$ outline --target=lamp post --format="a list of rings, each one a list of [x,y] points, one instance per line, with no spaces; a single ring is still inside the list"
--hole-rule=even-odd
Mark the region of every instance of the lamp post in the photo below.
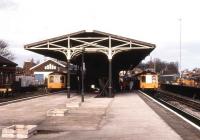
[[[179,45],[180,49],[180,53],[179,51],[180,55],[179,53],[180,59],[179,69],[180,75],[180,79],[182,76],[181,71],[181,67],[182,63],[181,65],[182,61],[181,63],[182,55],[182,19],[181,18],[179,19],[180,25],[180,35],[179,33],[180,36],[179,37],[180,41],[179,39],[180,43],[179,41],[180,45],[179,43],[180,47]]]
[[[85,66],[84,57],[85,49],[83,46],[82,53],[82,61],[81,74],[81,86],[82,84],[81,89],[81,101],[84,102],[84,78]]]

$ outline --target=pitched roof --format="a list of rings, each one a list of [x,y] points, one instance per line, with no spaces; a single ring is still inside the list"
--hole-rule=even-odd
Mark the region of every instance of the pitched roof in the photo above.
[[[0,65],[4,65],[13,66],[17,66],[17,64],[4,57],[0,55]]]
[[[142,41],[137,40],[112,34],[99,31],[95,30],[88,32],[84,30],[81,31],[52,38],[25,45],[24,48],[27,50],[53,58],[63,61],[67,61],[68,58],[70,58],[70,63],[78,65],[82,64],[81,63],[81,56],[84,52],[84,55],[85,63],[95,71],[97,71],[101,74],[106,73],[107,67],[107,60],[112,56],[112,66],[113,70],[118,70],[129,69],[131,64],[133,68],[134,67],[139,64],[141,60],[142,60],[152,52],[155,49],[156,45]]]
[[[68,38],[69,37],[106,37],[110,36],[114,38],[126,41],[129,41],[135,43],[139,45],[143,45],[148,46],[155,48],[155,44],[149,43],[142,41],[140,41],[138,40],[125,37],[123,37],[121,36],[108,33],[96,30],[90,31],[92,32],[88,32],[85,30],[80,30],[82,31],[75,32],[73,33],[60,36],[51,38],[44,40],[28,44],[25,45],[24,48],[27,49],[33,46],[42,45],[42,44],[46,45],[47,42],[52,42],[60,40],[64,40]]]
[[[36,68],[49,61],[51,61],[63,67],[67,67],[65,65],[59,62],[55,61],[51,59],[49,59],[45,61],[34,66],[29,69],[32,70]]]

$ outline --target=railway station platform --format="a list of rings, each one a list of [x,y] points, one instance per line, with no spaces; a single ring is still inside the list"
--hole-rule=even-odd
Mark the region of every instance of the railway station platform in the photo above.
[[[32,140],[53,140],[57,139],[62,140],[78,140],[76,139],[85,140],[134,140],[156,140],[171,139],[175,140],[188,139],[194,140],[200,138],[199,130],[197,130],[176,116],[157,105],[145,97],[137,91],[130,93],[124,93],[116,95],[114,98],[94,98],[94,95],[86,95],[84,103],[78,109],[71,109],[67,115],[63,117],[46,117],[46,111],[53,108],[63,108],[67,102],[81,101],[80,97],[75,95],[71,98],[67,100],[66,94],[59,94],[41,97],[33,99],[0,106],[0,129],[15,124],[29,124],[38,125],[38,133],[30,138]]]

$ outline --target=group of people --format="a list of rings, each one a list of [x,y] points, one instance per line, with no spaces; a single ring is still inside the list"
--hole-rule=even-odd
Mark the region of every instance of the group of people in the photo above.
[[[131,91],[135,88],[136,84],[136,78],[135,77],[131,77],[123,78],[125,77],[121,77],[119,78],[119,82],[120,90],[123,91]]]

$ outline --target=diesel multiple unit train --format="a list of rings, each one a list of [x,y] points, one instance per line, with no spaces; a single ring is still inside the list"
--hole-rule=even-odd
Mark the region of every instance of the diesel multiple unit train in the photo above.
[[[136,75],[137,79],[138,77],[139,83],[139,89],[146,90],[151,90],[155,91],[157,90],[159,85],[158,81],[158,77],[157,73],[148,71],[143,71],[143,72]]]
[[[154,91],[158,89],[158,75],[154,72],[143,71],[143,72],[136,75],[133,77],[136,77],[137,80],[139,85],[139,89],[146,90],[144,89],[150,90],[154,90]],[[59,89],[63,89],[66,88],[66,77],[67,75],[63,73],[60,73],[57,72],[49,74],[48,79],[47,86],[49,90]],[[71,78],[74,79],[75,79],[76,78]],[[72,80],[74,81],[76,80]]]

